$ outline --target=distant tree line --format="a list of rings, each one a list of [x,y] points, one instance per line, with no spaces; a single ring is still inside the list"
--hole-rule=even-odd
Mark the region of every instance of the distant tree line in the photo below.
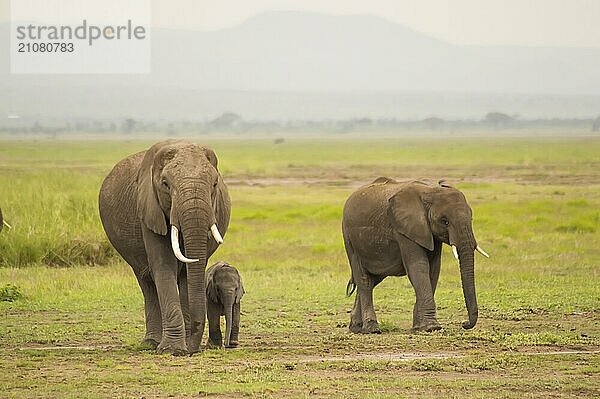
[[[278,121],[248,121],[235,112],[226,112],[209,121],[178,120],[174,121],[137,119],[132,117],[112,120],[104,119],[45,120],[38,118],[15,118],[7,120],[4,124],[0,123],[0,132],[23,134],[43,134],[51,136],[66,133],[89,133],[127,135],[146,133],[164,134],[172,136],[195,134],[221,133],[225,132],[241,134],[255,132],[323,132],[340,133],[378,131],[384,132],[420,130],[458,132],[479,129],[488,130],[546,128],[567,128],[588,129],[593,132],[600,132],[600,116],[594,119],[558,119],[522,119],[518,116],[494,111],[486,114],[481,120],[448,120],[433,116],[418,120],[403,120],[391,118],[372,119],[367,117],[342,120],[300,120]]]

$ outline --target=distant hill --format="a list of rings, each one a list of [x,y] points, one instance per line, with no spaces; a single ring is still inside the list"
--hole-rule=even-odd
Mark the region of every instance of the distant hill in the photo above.
[[[162,117],[212,118],[229,109],[249,118],[317,118],[359,116],[421,117],[431,115],[462,117],[481,115],[495,107],[503,106],[502,111],[528,113],[532,116],[551,116],[555,112],[569,112],[575,116],[587,116],[600,112],[600,49],[589,49],[455,46],[419,33],[381,18],[367,15],[349,16],[333,16],[301,12],[271,12],[258,15],[234,27],[211,32],[156,29],[152,32],[152,75],[9,75],[9,57],[0,57],[0,113],[36,113],[42,115],[109,116],[128,115]],[[0,53],[8,54],[8,24],[0,27]],[[520,105],[520,109],[509,109],[511,104]]]

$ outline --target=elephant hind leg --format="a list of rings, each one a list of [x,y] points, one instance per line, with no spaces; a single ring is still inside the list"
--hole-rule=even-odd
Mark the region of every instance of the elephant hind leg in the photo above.
[[[355,299],[354,305],[351,312],[351,318],[349,326],[349,330],[354,333],[361,333],[363,325],[361,304],[360,301],[360,297],[357,292]]]
[[[348,251],[352,273],[352,278],[357,287],[357,294],[351,320],[350,329],[352,332],[371,333],[381,333],[374,309],[373,304],[373,289],[383,278],[379,279],[367,272],[364,268],[363,263],[359,256],[349,247]],[[359,319],[359,314],[362,327],[358,332]]]
[[[376,320],[373,304],[373,290],[386,276],[369,275],[370,279],[370,302],[371,310],[373,315],[373,319],[366,319],[363,323],[363,328],[362,333],[371,333],[380,334],[381,332],[377,318]],[[363,309],[363,315],[366,313]],[[366,314],[369,315],[369,313]]]
[[[363,324],[362,315],[362,309],[359,292],[356,293],[355,301],[351,313],[351,318],[349,326],[349,330],[354,333],[361,333]],[[355,280],[355,276],[354,269],[356,268],[351,265],[355,262],[354,257],[355,257],[352,245],[348,240],[344,240],[345,247],[348,259],[350,264],[352,276],[349,281],[346,288],[346,296],[350,297],[357,287]]]
[[[362,306],[361,302],[360,295],[356,294],[355,301],[353,308],[351,312],[351,319],[349,327],[349,330],[354,333],[378,333],[381,331],[369,331],[368,328],[363,330]],[[385,278],[382,276],[372,276],[373,288],[381,282]],[[377,323],[377,320],[374,321]],[[377,327],[378,330],[378,324]]]

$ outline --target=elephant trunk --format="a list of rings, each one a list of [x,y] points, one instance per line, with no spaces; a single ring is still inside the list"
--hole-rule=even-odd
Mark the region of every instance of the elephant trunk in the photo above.
[[[233,323],[233,308],[234,304],[235,292],[231,293],[231,295],[227,295],[227,299],[223,303],[224,309],[226,325],[226,330],[225,335],[224,346],[227,348],[231,346],[230,344],[231,340]]]
[[[241,305],[238,299],[233,306],[233,314],[232,331],[230,339],[230,346],[235,348],[238,344],[238,338],[240,321]]]
[[[471,329],[476,325],[478,318],[478,309],[475,286],[474,269],[474,250],[467,248],[459,249],[458,252],[459,256],[462,287],[469,320],[463,323],[462,325],[464,329]]]
[[[199,201],[185,201],[188,205],[185,209],[178,213],[178,215],[182,229],[184,247],[186,257],[197,261],[187,264],[188,297],[190,316],[191,337],[188,342],[188,352],[193,353],[199,351],[205,324],[207,304],[205,282],[205,271],[207,260],[208,231],[214,217],[211,211],[202,206]]]

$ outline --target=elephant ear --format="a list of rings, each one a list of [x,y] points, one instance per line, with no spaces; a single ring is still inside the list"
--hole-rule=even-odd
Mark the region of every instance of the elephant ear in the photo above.
[[[206,293],[208,298],[213,302],[218,302],[219,300],[218,298],[217,287],[214,281],[214,275],[217,269],[221,267],[221,262],[215,264],[208,269],[206,273]]]
[[[239,286],[236,292],[235,304],[236,303],[240,303],[241,301],[242,296],[245,294],[245,290],[240,276],[239,282]],[[238,275],[239,277],[239,272]]]
[[[138,185],[137,200],[137,215],[146,227],[155,233],[161,235],[167,235],[167,229],[166,218],[158,201],[158,198],[154,189],[153,178],[153,169],[154,159],[158,149],[153,145],[145,154],[138,172],[137,181]]]
[[[219,302],[216,284],[215,285],[214,280],[215,279],[211,278],[207,280],[206,290],[207,294],[207,297],[213,302]]]
[[[213,167],[218,171],[218,160],[216,155],[215,152],[211,149],[207,147],[203,147],[203,150],[207,158]]]
[[[388,213],[394,227],[397,231],[419,245],[431,251],[434,247],[433,236],[429,226],[426,208],[418,192],[414,189],[408,187],[400,190],[393,196],[389,200],[389,204]]]

